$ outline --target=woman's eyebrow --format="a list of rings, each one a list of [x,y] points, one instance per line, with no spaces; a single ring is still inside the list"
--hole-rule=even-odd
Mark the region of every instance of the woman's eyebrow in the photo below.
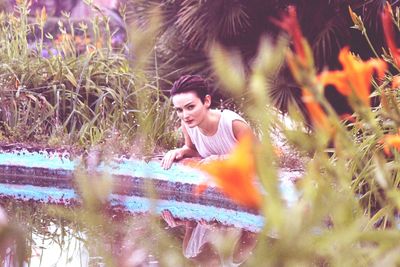
[[[186,107],[193,104],[191,100],[189,103],[188,101],[188,103],[183,106]]]
[[[194,104],[193,103],[192,101],[191,101],[187,103],[182,107],[187,107]],[[183,109],[180,107],[173,106],[173,107],[175,110],[179,109]]]

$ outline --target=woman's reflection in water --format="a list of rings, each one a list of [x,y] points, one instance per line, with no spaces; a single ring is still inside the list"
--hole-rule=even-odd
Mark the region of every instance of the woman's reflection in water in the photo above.
[[[257,234],[246,230],[240,230],[236,228],[224,226],[216,223],[211,224],[203,222],[187,221],[178,220],[173,217],[170,211],[166,210],[162,212],[162,217],[170,228],[175,228],[179,226],[184,226],[184,234],[182,244],[183,255],[187,258],[191,260],[199,266],[239,266],[247,260],[256,244],[256,240]],[[227,258],[220,255],[215,247],[218,237],[218,236],[231,235],[236,233],[236,241],[233,249],[231,255]]]

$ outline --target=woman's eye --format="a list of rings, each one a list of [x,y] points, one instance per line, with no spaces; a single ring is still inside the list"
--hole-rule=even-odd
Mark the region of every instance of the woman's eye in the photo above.
[[[176,109],[177,114],[178,113],[181,113],[182,111],[182,109]]]
[[[191,110],[195,107],[191,105],[192,106],[188,106],[188,110]]]

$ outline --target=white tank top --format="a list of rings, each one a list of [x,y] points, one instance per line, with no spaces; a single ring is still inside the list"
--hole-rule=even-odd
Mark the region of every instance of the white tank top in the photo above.
[[[195,146],[202,159],[212,155],[224,155],[230,153],[237,142],[233,132],[233,121],[237,120],[241,121],[246,122],[241,116],[234,112],[226,109],[221,112],[221,116],[218,124],[218,128],[215,134],[211,136],[207,136],[203,134],[197,126],[192,128],[185,126],[189,136],[192,142]]]

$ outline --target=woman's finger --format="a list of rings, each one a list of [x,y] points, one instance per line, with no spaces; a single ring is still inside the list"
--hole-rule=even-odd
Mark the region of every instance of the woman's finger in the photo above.
[[[172,152],[169,156],[168,154],[167,162],[166,160],[164,167],[166,168],[164,169],[169,169],[171,166],[174,159],[174,155],[172,155]]]
[[[183,157],[179,151],[177,150],[172,150],[168,152],[167,152],[163,158],[161,162],[161,166],[165,169],[169,169],[172,165],[174,161],[181,159]]]
[[[177,152],[175,151],[174,150],[172,154],[171,152],[171,156],[170,159],[168,163],[169,164],[168,167],[169,168],[171,167],[174,161],[176,161],[177,157]]]
[[[163,158],[162,162],[161,164],[164,169],[168,169],[170,167],[171,155],[171,151],[167,152]]]
[[[170,227],[176,227],[177,225],[177,224],[171,213],[167,210],[166,210],[162,212],[162,216],[163,218],[167,223]]]

